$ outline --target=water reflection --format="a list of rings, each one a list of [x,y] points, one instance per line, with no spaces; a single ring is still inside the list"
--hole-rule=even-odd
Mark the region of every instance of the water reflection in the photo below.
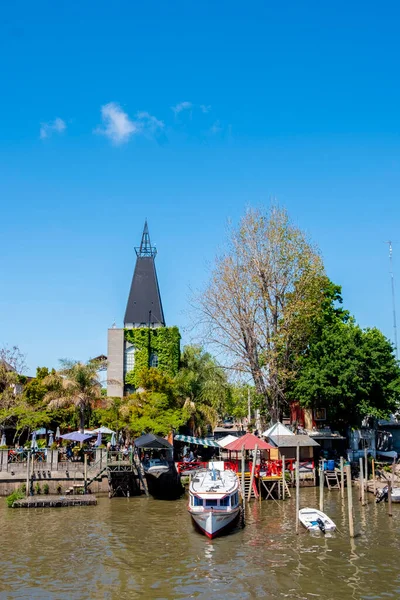
[[[226,537],[210,541],[193,530],[186,512],[186,501],[163,502],[145,498],[117,499],[100,499],[98,507],[26,511],[8,510],[0,499],[0,529],[2,537],[2,559],[0,565],[1,599],[38,598],[42,600],[96,598],[108,600],[140,598],[160,600],[195,598],[208,599],[287,598],[291,599],[320,598],[327,600],[398,598],[400,594],[398,567],[400,506],[393,506],[394,518],[387,517],[387,506],[370,503],[362,508],[355,499],[355,527],[358,537],[351,541],[347,534],[347,507],[336,490],[325,495],[325,510],[337,523],[338,531],[326,536],[310,534],[303,530],[295,534],[295,507],[293,498],[282,503],[273,502],[251,503],[247,511],[247,527]],[[318,490],[302,489],[301,505],[318,506]]]

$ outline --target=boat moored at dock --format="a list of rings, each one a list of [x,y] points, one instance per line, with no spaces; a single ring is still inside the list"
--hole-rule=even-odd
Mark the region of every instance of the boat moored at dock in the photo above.
[[[211,539],[234,528],[240,520],[242,510],[238,478],[232,470],[221,470],[214,468],[208,468],[197,472],[191,479],[189,487],[189,503],[188,510],[191,516],[193,523],[197,529]]]

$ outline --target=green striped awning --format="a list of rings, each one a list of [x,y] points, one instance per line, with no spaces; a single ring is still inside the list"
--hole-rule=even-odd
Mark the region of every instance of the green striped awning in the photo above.
[[[215,440],[211,439],[194,437],[195,436],[191,436],[181,435],[179,434],[174,436],[174,440],[179,441],[185,442],[191,444],[200,445],[206,447],[215,447],[219,448],[220,446],[219,445]]]

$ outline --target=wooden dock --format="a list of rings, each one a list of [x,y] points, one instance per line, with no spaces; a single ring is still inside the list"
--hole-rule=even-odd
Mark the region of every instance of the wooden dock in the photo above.
[[[90,494],[86,495],[76,495],[60,496],[56,495],[38,496],[32,496],[14,501],[12,508],[50,508],[59,507],[82,506],[90,506],[97,505],[97,501],[96,497]]]

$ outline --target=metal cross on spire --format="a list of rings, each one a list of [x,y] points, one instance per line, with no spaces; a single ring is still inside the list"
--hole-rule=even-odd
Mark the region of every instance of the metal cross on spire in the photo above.
[[[155,246],[151,246],[151,244],[148,227],[147,220],[146,219],[142,235],[140,247],[135,247],[135,251],[137,256],[142,258],[143,257],[150,257],[155,258],[157,251]]]

